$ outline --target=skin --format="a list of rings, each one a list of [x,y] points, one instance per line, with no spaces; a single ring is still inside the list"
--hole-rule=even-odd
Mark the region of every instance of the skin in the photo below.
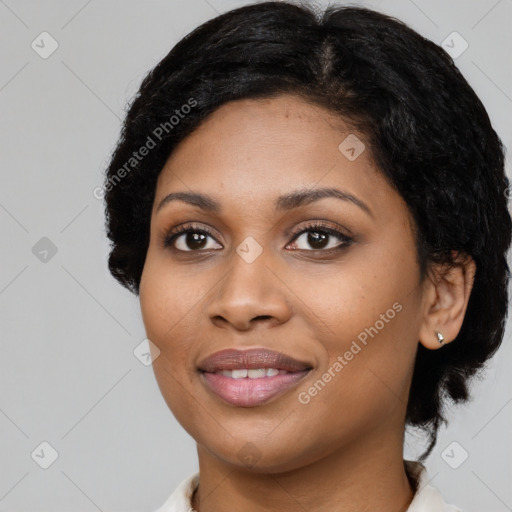
[[[418,341],[431,349],[440,348],[434,331],[442,331],[447,342],[455,338],[462,324],[474,276],[474,264],[468,257],[451,269],[433,268],[423,280],[417,262],[412,220],[404,201],[375,168],[368,147],[352,162],[337,147],[353,130],[330,112],[289,94],[269,99],[233,101],[220,107],[171,154],[159,177],[151,221],[150,241],[140,286],[140,304],[147,336],[161,352],[153,364],[159,387],[174,416],[197,443],[201,481],[192,503],[198,512],[289,510],[328,511],[405,511],[413,496],[403,465],[404,419]],[[269,348],[310,363],[313,369],[296,387],[256,407],[236,407],[225,402],[206,387],[196,366],[204,357],[226,348]],[[306,392],[348,350],[359,334],[382,318],[395,302],[402,307],[367,343],[307,404],[299,402],[299,392]],[[287,211],[274,211],[276,197],[298,190],[332,186],[351,194],[367,205],[371,213],[350,201],[328,197]],[[171,201],[157,209],[164,196],[172,192],[206,193],[221,203],[221,213],[211,213],[182,201]],[[354,239],[341,250],[328,250],[344,242],[331,234],[323,246],[310,244],[312,230],[303,233],[308,221],[320,220]],[[186,234],[174,240],[174,246],[164,247],[163,240],[172,229],[191,222],[194,230],[210,227],[214,237],[207,236],[203,246],[186,244]],[[248,237],[252,237],[264,251],[250,264],[235,249]]]

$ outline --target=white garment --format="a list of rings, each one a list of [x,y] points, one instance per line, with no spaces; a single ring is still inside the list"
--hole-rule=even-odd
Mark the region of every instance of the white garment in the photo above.
[[[412,475],[418,481],[417,491],[407,511],[408,512],[461,512],[459,508],[445,503],[438,490],[429,484],[429,478],[424,466],[416,462],[409,461],[405,461],[407,472]],[[194,512],[191,503],[191,498],[194,491],[199,483],[199,473],[195,473],[182,481],[172,494],[161,507],[154,512]]]

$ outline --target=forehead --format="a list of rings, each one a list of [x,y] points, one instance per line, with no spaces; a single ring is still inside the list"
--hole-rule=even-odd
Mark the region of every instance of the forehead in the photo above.
[[[159,177],[155,205],[168,193],[174,191],[187,191],[202,192],[219,197],[221,201],[232,205],[243,204],[245,209],[266,206],[277,197],[293,190],[316,187],[339,187],[355,195],[372,198],[373,202],[395,193],[375,167],[362,135],[354,133],[339,116],[295,96],[284,95],[275,98],[239,100],[225,104],[212,113],[196,130],[181,142],[168,159]]]

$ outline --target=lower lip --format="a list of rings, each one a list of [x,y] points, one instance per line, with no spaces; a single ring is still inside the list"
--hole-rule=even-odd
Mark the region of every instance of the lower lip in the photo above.
[[[232,405],[242,407],[253,407],[264,403],[276,396],[279,395],[293,387],[308,374],[310,370],[303,370],[305,371],[293,372],[272,376],[252,379],[248,378],[235,379],[214,373],[202,372],[203,378],[210,390],[224,400]]]

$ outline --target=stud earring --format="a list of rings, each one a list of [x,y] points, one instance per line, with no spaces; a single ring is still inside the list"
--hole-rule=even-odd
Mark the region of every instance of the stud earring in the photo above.
[[[435,331],[439,344],[441,345],[443,344],[445,339],[442,333],[437,331]]]

